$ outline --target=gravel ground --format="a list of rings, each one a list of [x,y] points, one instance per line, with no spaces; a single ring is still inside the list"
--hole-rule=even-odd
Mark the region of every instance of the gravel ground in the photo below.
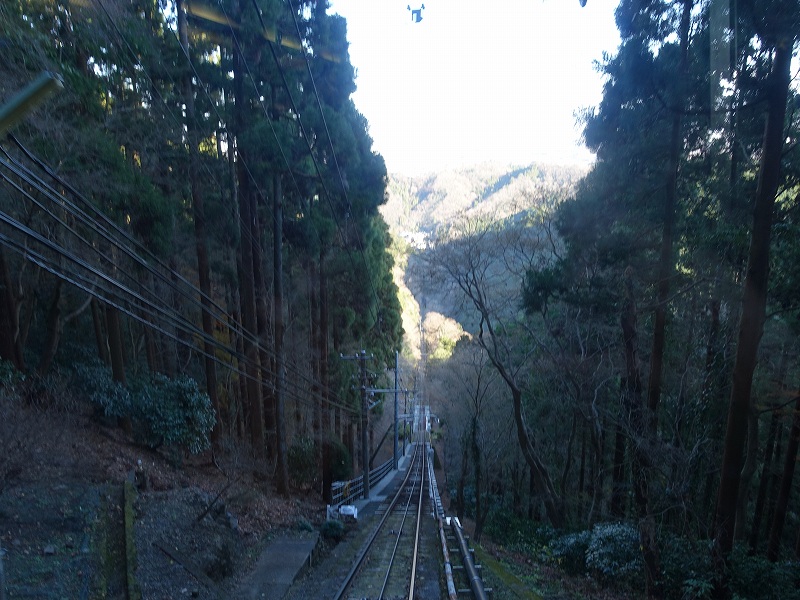
[[[246,543],[235,526],[235,519],[223,510],[213,510],[199,522],[197,517],[205,511],[212,499],[210,495],[196,488],[142,494],[136,504],[135,538],[136,542],[136,578],[145,600],[165,600],[187,597],[209,600],[221,597],[226,583],[247,561]]]
[[[6,410],[0,410],[0,447],[13,442],[17,454],[0,456],[0,547],[4,551],[3,568],[7,600],[35,598],[77,600],[99,598],[124,600],[128,584],[125,567],[128,561],[124,531],[123,481],[132,473],[138,472],[139,493],[133,505],[136,578],[143,600],[194,598],[234,598],[237,584],[245,578],[261,550],[273,536],[299,535],[322,524],[325,507],[306,491],[290,499],[279,497],[266,483],[253,481],[252,474],[235,465],[220,465],[235,477],[235,484],[205,457],[186,457],[177,465],[174,454],[163,454],[130,443],[121,430],[95,421],[88,413],[31,411],[11,426]],[[199,522],[198,518],[219,494],[211,509]]]
[[[305,569],[290,588],[283,600],[304,600],[330,598],[339,590],[345,578],[352,567],[354,557],[361,551],[377,523],[378,518],[374,514],[363,518],[356,523],[349,522],[344,538],[336,545],[327,547],[320,555],[312,566]],[[443,597],[441,593],[442,566],[440,546],[437,546],[435,522],[430,518],[425,519],[421,542],[421,559],[418,565],[416,597],[426,600],[435,600]]]

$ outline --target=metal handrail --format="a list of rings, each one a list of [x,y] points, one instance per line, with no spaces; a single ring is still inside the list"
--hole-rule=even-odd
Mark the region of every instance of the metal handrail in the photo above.
[[[343,504],[347,504],[362,497],[364,492],[363,475],[360,475],[352,479],[345,481],[336,481],[332,483],[332,507],[337,507]],[[392,470],[393,464],[393,459],[389,459],[369,472],[369,482],[371,487],[382,479]]]

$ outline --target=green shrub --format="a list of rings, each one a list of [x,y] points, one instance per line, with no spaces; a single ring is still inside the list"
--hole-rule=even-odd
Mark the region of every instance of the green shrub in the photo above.
[[[118,418],[130,418],[133,426],[135,440],[154,448],[164,445],[184,447],[194,454],[204,450],[210,446],[209,435],[215,423],[215,415],[208,395],[200,390],[194,380],[186,375],[172,380],[161,374],[156,374],[149,378],[135,378],[127,388],[114,381],[108,368],[96,361],[75,367],[74,373],[77,385],[85,390],[91,402],[100,408],[106,416]]]
[[[622,523],[603,523],[594,525],[586,551],[586,567],[589,573],[597,580],[607,584],[612,582],[617,586],[631,584],[640,579],[643,572],[643,561],[640,549],[639,535],[637,529],[630,524]]]
[[[118,418],[132,415],[133,400],[128,389],[113,379],[109,368],[96,360],[77,365],[73,371],[76,387],[83,390],[92,404],[98,407],[106,416]]]
[[[294,483],[298,485],[305,485],[312,484],[317,476],[316,446],[312,438],[305,436],[301,436],[295,438],[288,450],[287,458],[290,475]]]
[[[348,449],[343,443],[338,440],[331,440],[331,462],[332,476],[334,481],[345,481],[353,477],[352,458]]]
[[[687,578],[683,583],[681,591],[681,596],[682,600],[710,600],[712,592],[714,588],[714,584],[709,573],[709,577],[693,578]]]
[[[781,561],[773,563],[761,555],[749,556],[744,548],[737,548],[731,555],[730,586],[735,598],[751,600],[800,600],[800,564],[796,561]]]
[[[313,532],[315,529],[311,522],[302,516],[297,518],[294,525],[296,529],[300,531]]]
[[[592,530],[581,531],[557,537],[549,543],[550,558],[570,575],[581,575],[588,574],[602,583],[622,587],[633,584],[641,578],[643,566],[637,529],[630,524],[622,523],[602,523],[594,526]]]
[[[0,359],[0,388],[13,389],[14,387],[25,379],[24,374],[17,370],[12,362]]]
[[[326,520],[321,527],[321,535],[326,539],[337,541],[340,541],[344,535],[344,525],[341,521],[335,520]]]
[[[524,517],[519,516],[509,510],[497,510],[490,513],[484,531],[493,538],[503,544],[523,551],[535,547],[540,549],[550,544],[559,535],[551,526],[541,524]],[[474,489],[468,486],[464,493],[470,495],[467,504],[474,501]],[[453,499],[456,495],[455,488],[450,493]]]
[[[685,600],[700,600],[708,597],[709,591],[713,586],[714,575],[711,562],[711,556],[708,541],[694,541],[684,538],[664,535],[661,540],[661,564],[663,576],[665,593],[667,597],[681,598]]]
[[[582,575],[587,572],[586,555],[591,539],[591,531],[581,531],[558,537],[551,541],[549,547],[551,556],[558,566],[570,575]]]
[[[210,399],[206,393],[199,390],[196,381],[185,375],[173,380],[159,374],[155,374],[151,380],[139,380],[132,388],[133,394],[132,419],[139,424],[141,440],[152,447],[177,445],[186,448],[192,453],[198,453],[210,447],[209,435],[215,424],[215,416]]]

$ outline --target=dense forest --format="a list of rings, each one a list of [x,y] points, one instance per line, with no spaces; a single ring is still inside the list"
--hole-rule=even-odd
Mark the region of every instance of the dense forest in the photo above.
[[[476,534],[516,538],[526,553],[553,553],[572,570],[645,590],[649,597],[796,598],[800,541],[796,466],[800,431],[797,347],[798,103],[791,60],[800,30],[800,5],[795,2],[718,2],[622,0],[616,14],[622,41],[617,53],[598,64],[606,78],[602,103],[582,114],[585,140],[598,159],[579,182],[535,166],[496,173],[455,173],[415,179],[393,178],[386,220],[405,239],[406,283],[419,302],[423,355],[428,360],[428,398],[444,424],[451,493],[458,513],[476,520]],[[430,202],[443,199],[436,182],[452,179],[451,193],[463,200],[432,224]],[[497,201],[497,187],[517,190],[504,202]],[[530,526],[543,521],[569,535]]]
[[[800,108],[793,55],[800,37],[799,0],[620,0],[616,15],[622,44],[597,64],[606,79],[601,103],[581,114],[585,143],[597,156],[589,170],[535,165],[390,178],[351,99],[356,75],[347,53],[346,22],[316,1],[5,0],[0,3],[0,97],[7,100],[47,70],[63,82],[0,141],[0,383],[3,413],[0,493],[26,457],[14,410],[78,388],[99,415],[142,444],[217,455],[245,450],[247,469],[286,496],[297,482],[317,486],[329,500],[331,483],[363,469],[357,445],[364,423],[354,355],[366,349],[377,388],[400,348],[418,400],[432,405],[453,513],[473,521],[475,541],[486,535],[527,557],[649,598],[800,598],[800,487],[795,472],[800,441],[799,272]]]
[[[62,87],[11,129],[0,158],[2,222],[0,253],[0,355],[5,373],[28,373],[27,385],[59,378],[64,386],[82,389],[102,413],[148,445],[180,445],[191,450],[249,447],[254,471],[273,478],[280,493],[288,493],[290,478],[324,462],[326,485],[360,467],[352,447],[360,422],[360,396],[350,379],[358,366],[338,358],[367,348],[374,357],[373,372],[392,365],[401,341],[399,305],[391,271],[387,228],[376,209],[385,199],[386,170],[383,158],[372,151],[366,121],[349,98],[355,88],[344,19],[327,15],[325,3],[245,2],[220,3],[36,0],[0,3],[1,95],[9,100],[44,71],[59,75]],[[16,467],[9,433],[0,462],[0,479]]]

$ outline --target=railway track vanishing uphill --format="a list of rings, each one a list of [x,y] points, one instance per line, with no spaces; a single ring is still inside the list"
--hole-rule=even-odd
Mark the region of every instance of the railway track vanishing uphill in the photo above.
[[[335,600],[360,599],[367,598],[377,600],[413,599],[419,550],[420,530],[422,523],[424,502],[428,495],[428,484],[426,454],[427,444],[417,443],[405,478],[396,496],[382,509],[383,513],[374,531],[357,557],[351,570],[335,596]]]

